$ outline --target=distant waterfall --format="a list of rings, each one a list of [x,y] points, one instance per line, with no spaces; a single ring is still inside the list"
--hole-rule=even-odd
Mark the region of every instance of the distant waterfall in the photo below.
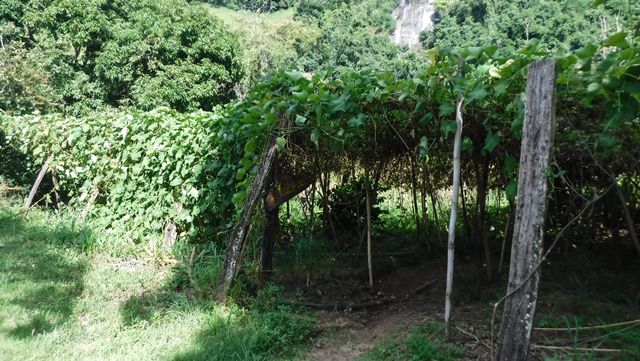
[[[393,11],[392,15],[396,22],[396,27],[392,36],[393,43],[405,45],[412,49],[420,48],[419,37],[420,33],[425,30],[431,30],[433,27],[433,18],[435,11],[434,0],[401,0],[399,6]]]

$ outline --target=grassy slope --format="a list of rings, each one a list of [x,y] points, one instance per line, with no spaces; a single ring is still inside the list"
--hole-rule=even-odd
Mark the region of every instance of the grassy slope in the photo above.
[[[203,4],[211,15],[221,19],[229,29],[237,34],[243,50],[243,65],[246,72],[246,76],[236,89],[241,94],[245,94],[255,81],[273,69],[282,68],[297,68],[296,61],[301,55],[315,47],[317,37],[321,34],[315,25],[294,20],[294,8],[265,14],[212,6],[207,4]]]
[[[246,32],[251,24],[262,23],[268,27],[276,27],[293,19],[294,12],[293,8],[278,11],[266,14],[240,10],[235,10],[225,7],[215,6],[205,3],[201,6],[205,6],[211,14],[221,19],[225,24],[229,26],[229,30],[236,32]]]
[[[254,311],[250,309],[226,308],[192,296],[190,291],[175,291],[174,273],[170,267],[158,266],[135,259],[116,259],[96,253],[90,254],[81,249],[91,237],[91,230],[76,230],[66,221],[51,213],[35,210],[24,216],[6,204],[0,204],[0,333],[1,360],[254,360],[289,359],[302,349],[313,331],[313,324],[306,317],[298,317],[288,309]]]

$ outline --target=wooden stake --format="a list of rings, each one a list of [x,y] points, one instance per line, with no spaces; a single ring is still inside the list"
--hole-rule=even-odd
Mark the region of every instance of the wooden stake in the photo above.
[[[529,352],[529,346],[538,294],[539,270],[538,266],[542,260],[543,249],[544,224],[547,202],[547,171],[552,152],[555,129],[555,94],[556,66],[553,60],[541,60],[530,65],[527,81],[525,111],[519,170],[518,192],[511,255],[510,270],[507,294],[512,296],[506,299],[498,343],[496,360],[504,361],[517,360],[526,360]]]
[[[49,166],[53,159],[53,155],[49,155],[49,156],[42,166],[34,183],[26,200],[25,199],[24,208],[28,210],[31,206],[34,198],[36,194],[38,188],[48,170]]]
[[[461,137],[463,125],[462,110],[462,106],[464,101],[464,97],[461,93],[456,105],[456,124],[457,126],[454,139],[453,162],[453,176],[451,212],[450,216],[448,234],[447,259],[446,285],[445,302],[445,311],[444,315],[445,321],[445,332],[448,337],[450,334],[450,320],[452,304],[451,297],[453,289],[453,281],[455,238],[455,231],[457,216],[458,201],[460,185],[460,164],[461,142]]]
[[[368,262],[369,284],[372,288],[373,286],[372,260],[371,227],[371,209],[370,194],[369,173],[368,168],[365,168],[365,177],[366,199],[366,211],[367,243],[367,256]]]
[[[513,201],[509,199],[509,211],[507,221],[505,226],[504,235],[503,241],[502,241],[500,257],[498,268],[498,273],[501,273],[504,261],[505,247],[510,235],[512,219],[514,216],[514,211],[515,209],[513,205]]]
[[[56,206],[59,210],[61,201],[59,194],[58,193],[59,185],[54,169],[53,171],[52,169],[51,174],[53,185],[53,190],[55,197],[56,202]]]

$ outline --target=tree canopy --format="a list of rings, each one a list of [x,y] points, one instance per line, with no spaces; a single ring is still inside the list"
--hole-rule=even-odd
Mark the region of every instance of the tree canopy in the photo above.
[[[234,87],[242,77],[241,52],[236,36],[225,29],[221,21],[208,14],[203,8],[180,1],[158,0],[111,1],[93,0],[48,0],[50,1],[4,2],[0,6],[0,19],[4,24],[1,31],[5,48],[0,59],[5,65],[0,86],[15,91],[2,93],[2,102],[5,110],[21,113],[44,108],[43,98],[49,106],[63,106],[76,112],[108,106],[134,106],[145,110],[164,105],[183,111],[209,108],[234,98]]]
[[[575,50],[589,43],[597,42],[617,32],[630,30],[638,31],[638,18],[640,7],[636,2],[624,0],[611,0],[598,7],[593,7],[593,0],[564,0],[560,1],[540,0],[535,1],[483,0],[472,0],[466,1],[450,0],[437,3],[437,12],[433,31],[426,31],[421,34],[421,40],[425,48],[438,47],[453,47],[482,46],[489,43],[497,45],[502,53],[512,52],[525,45],[526,41],[537,40],[548,49]]]

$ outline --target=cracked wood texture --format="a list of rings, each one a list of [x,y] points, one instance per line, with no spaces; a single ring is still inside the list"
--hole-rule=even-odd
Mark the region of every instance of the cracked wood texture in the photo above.
[[[251,218],[264,190],[273,165],[277,158],[277,147],[275,143],[275,137],[272,137],[266,153],[262,158],[255,178],[249,190],[248,195],[241,214],[240,220],[231,233],[228,243],[220,279],[215,297],[217,301],[223,302],[227,295],[230,287],[240,267],[242,254],[251,228]]]
[[[544,223],[547,203],[547,171],[552,152],[555,131],[556,73],[556,66],[553,60],[540,60],[529,66],[526,90],[525,113],[519,168],[518,191],[507,294],[512,294],[506,299],[498,343],[496,360],[504,361],[527,360],[537,299],[539,278],[539,265],[543,252]]]

